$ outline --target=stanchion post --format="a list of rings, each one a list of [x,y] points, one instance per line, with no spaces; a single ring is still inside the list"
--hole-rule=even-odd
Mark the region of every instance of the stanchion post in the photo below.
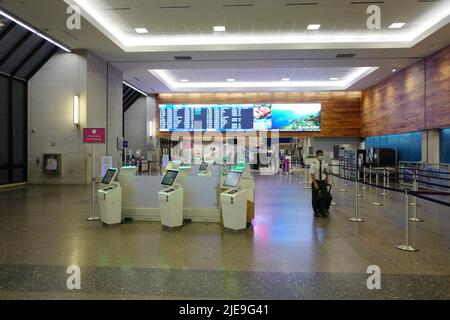
[[[349,178],[348,166],[347,162],[344,167],[344,185],[349,185],[349,183],[347,179]]]
[[[345,179],[342,178],[345,178],[345,167],[343,171],[342,166],[341,164],[339,167],[340,174],[339,174],[341,189],[340,187],[339,192],[346,192],[347,190],[345,188]],[[343,173],[344,177],[342,175]]]
[[[405,189],[405,244],[400,245],[396,246],[399,250],[410,252],[414,252],[418,251],[418,250],[410,245],[410,238],[409,221],[410,223],[409,216],[409,207],[410,209],[409,202],[409,191]]]
[[[375,196],[375,202],[371,204],[373,205],[376,206],[382,206],[383,204],[379,202],[378,201],[378,188],[379,180],[379,176],[377,171],[375,171],[375,178],[376,182],[375,193],[376,191]]]
[[[387,180],[386,187],[390,188],[391,187],[390,182],[390,169],[388,168],[387,167],[386,172],[387,176],[386,177]]]
[[[383,168],[383,187],[387,187],[387,172],[386,168]],[[388,191],[389,190],[384,189],[382,193],[381,194],[381,195],[386,196],[389,194]]]
[[[307,180],[305,184],[304,189],[312,189],[310,181],[309,166],[306,166],[306,174]]]
[[[357,197],[360,197],[361,198],[365,196],[361,193],[360,192],[360,172],[358,169],[356,172],[356,177],[357,185],[356,183],[357,191]]]
[[[362,169],[363,173],[363,187],[362,185],[361,189],[365,189],[367,188],[365,184],[366,182],[366,169],[363,165]]]
[[[359,223],[364,221],[363,219],[359,218],[359,179],[356,179],[356,183],[355,190],[356,190],[355,197],[355,213],[354,217],[349,219],[352,222],[357,222]]]
[[[328,171],[329,173],[329,174],[331,177],[331,184],[333,187],[334,183],[334,177],[335,179],[332,166],[330,170],[330,167]],[[331,206],[337,206],[337,203],[333,201],[331,202]]]
[[[95,153],[94,144],[92,144],[92,215],[91,217],[87,219],[87,221],[92,222],[98,221],[101,219],[100,218],[96,216],[95,207],[95,182],[96,184],[95,177]]]
[[[413,217],[410,218],[409,221],[414,222],[423,222],[423,220],[419,219],[417,216],[417,202],[418,198],[414,195],[413,204]],[[418,192],[419,191],[418,184],[418,178],[415,172],[414,176],[413,187],[414,192]]]

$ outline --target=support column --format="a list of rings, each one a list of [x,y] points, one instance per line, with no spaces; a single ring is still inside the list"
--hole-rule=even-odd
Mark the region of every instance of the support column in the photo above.
[[[423,131],[422,140],[422,161],[429,163],[436,163],[436,164],[440,162],[440,130],[435,129],[431,130]]]

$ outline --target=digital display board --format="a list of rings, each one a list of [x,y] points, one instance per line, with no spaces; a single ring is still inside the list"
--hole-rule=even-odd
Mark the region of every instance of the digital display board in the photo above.
[[[270,130],[291,131],[316,132],[321,130],[321,104],[314,103],[304,104],[298,103],[296,104],[188,104],[161,104],[159,107],[159,129],[161,132],[192,131],[239,131]]]

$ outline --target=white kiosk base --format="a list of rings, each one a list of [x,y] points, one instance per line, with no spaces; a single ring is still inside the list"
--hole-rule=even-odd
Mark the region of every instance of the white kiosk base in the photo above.
[[[162,191],[158,193],[161,220],[161,224],[165,227],[171,228],[175,228],[183,226],[183,210],[184,196],[184,192],[183,188],[180,187],[176,188],[169,188]]]
[[[236,231],[246,229],[247,225],[247,190],[238,190],[233,189],[225,191],[221,195],[221,203],[223,219],[224,227]]]
[[[119,183],[115,183],[99,190],[98,189],[98,194],[100,214],[100,218],[102,222],[109,225],[114,224],[120,224],[122,221],[122,190]]]

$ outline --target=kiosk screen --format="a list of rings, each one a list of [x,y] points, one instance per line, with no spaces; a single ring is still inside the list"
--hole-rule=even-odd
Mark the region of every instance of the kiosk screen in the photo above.
[[[101,183],[103,184],[110,185],[112,182],[117,172],[117,170],[113,169],[108,169],[106,173],[103,178]]]
[[[200,167],[199,170],[200,171],[206,171],[208,167],[208,164],[205,162],[203,162]]]
[[[224,187],[234,188],[238,186],[241,178],[242,176],[242,172],[234,171],[230,171],[227,176],[224,183]]]
[[[167,186],[172,186],[174,183],[176,179],[179,172],[180,171],[172,170],[168,170],[165,175],[161,184]]]

